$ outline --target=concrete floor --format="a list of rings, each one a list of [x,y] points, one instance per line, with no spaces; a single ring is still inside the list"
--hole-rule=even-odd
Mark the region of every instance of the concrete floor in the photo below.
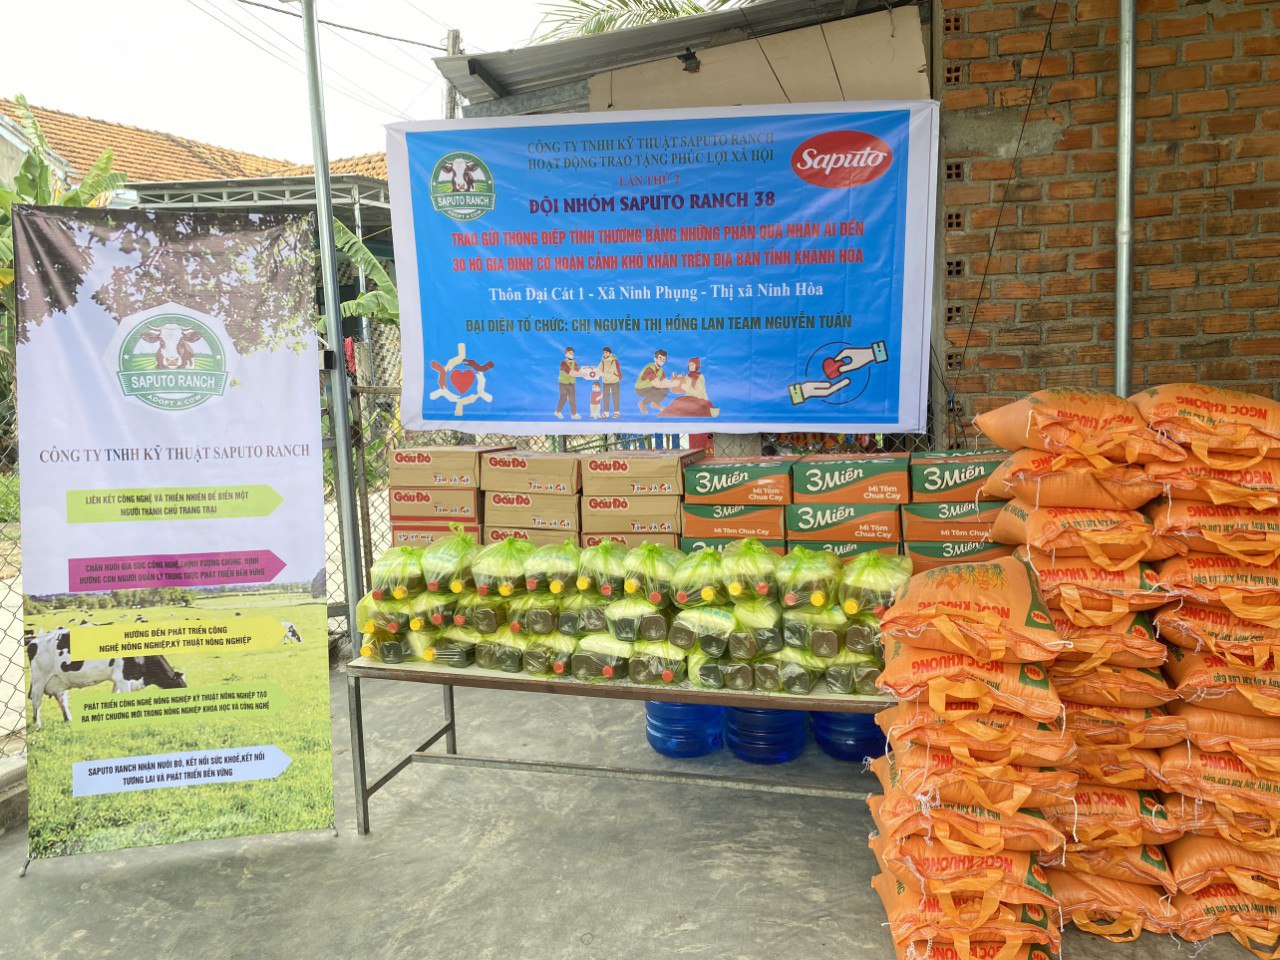
[[[865,846],[871,821],[862,803],[691,786],[414,765],[371,800],[372,835],[355,835],[344,678],[334,674],[334,766],[339,834],[284,835],[125,851],[34,863],[26,879],[16,877],[27,844],[24,828],[0,836],[0,898],[9,915],[0,931],[0,958],[351,958],[453,958],[457,960],[619,960],[675,956],[752,960],[888,960],[894,955],[880,904],[868,886],[875,864]],[[774,769],[741,764],[729,755],[678,764],[659,757],[646,746],[639,703],[458,689],[459,750],[467,753],[704,770],[872,788],[870,776],[826,757],[811,742],[800,760]],[[440,724],[439,691],[431,686],[365,682],[371,776]],[[1246,956],[1234,942],[1221,938],[1200,949],[1146,934],[1137,944],[1116,944],[1068,931],[1062,954],[1072,960],[1154,960],[1195,955],[1200,960]]]

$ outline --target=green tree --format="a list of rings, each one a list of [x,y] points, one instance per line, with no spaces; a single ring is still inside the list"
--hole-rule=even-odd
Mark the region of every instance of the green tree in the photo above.
[[[360,239],[335,218],[334,222],[335,246],[364,273],[366,279],[374,284],[375,288],[339,305],[343,317],[368,317],[374,321],[395,324],[399,324],[399,311],[398,292],[395,284],[379,260]]]
[[[724,8],[744,5],[755,0],[553,0],[542,4],[544,13],[541,23],[543,30],[538,39],[544,41],[560,40],[638,26],[654,22],[716,11]]]

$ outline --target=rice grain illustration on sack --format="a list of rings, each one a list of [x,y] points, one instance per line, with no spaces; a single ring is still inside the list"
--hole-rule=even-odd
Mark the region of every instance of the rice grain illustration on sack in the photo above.
[[[889,357],[886,342],[878,339],[867,346],[856,347],[840,342],[824,344],[812,353],[805,367],[806,380],[791,384],[787,388],[792,404],[796,406],[815,398],[831,404],[846,404],[857,400],[869,386],[874,366],[888,361]]]

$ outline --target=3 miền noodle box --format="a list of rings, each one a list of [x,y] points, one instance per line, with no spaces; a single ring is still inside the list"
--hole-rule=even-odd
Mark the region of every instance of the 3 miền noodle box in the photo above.
[[[751,536],[757,539],[781,541],[785,539],[783,520],[785,507],[779,506],[709,504],[686,504],[683,509],[683,534],[687,537],[703,537],[715,539],[737,539]]]
[[[1013,555],[1014,548],[1007,545],[973,541],[950,541],[946,542],[930,541],[919,542],[907,541],[905,545],[907,556],[911,559],[913,572],[918,573],[938,567],[960,562],[971,563],[987,562]]]
[[[855,503],[802,503],[786,507],[786,538],[789,542],[804,541],[868,541],[896,543],[901,537],[901,522],[897,504]]]
[[[480,487],[486,491],[562,494],[575,494],[581,489],[580,458],[575,454],[556,452],[537,452],[506,450],[481,454],[480,462]]]
[[[1003,501],[982,502],[970,500],[963,502],[930,502],[904,505],[901,509],[903,514],[903,538],[908,541],[965,541],[970,540],[989,541],[992,524],[1004,505]]]
[[[633,495],[678,495],[684,492],[683,474],[686,468],[706,456],[704,450],[640,451],[625,450],[585,455],[581,462],[583,495],[590,496]]]
[[[1005,451],[937,451],[912,454],[910,462],[911,502],[975,501],[990,498],[982,492],[985,482],[1009,456]]]
[[[506,445],[474,445],[442,447],[398,447],[389,451],[388,478],[390,486],[476,488],[480,486],[481,456],[486,453],[512,449]]]
[[[716,538],[683,536],[680,540],[679,548],[687,553],[703,549],[713,549],[723,553],[725,547],[737,540],[733,538]],[[786,553],[786,545],[784,540],[775,540],[763,539],[758,542],[770,551],[781,556]]]
[[[486,524],[495,527],[510,527],[520,529],[536,529],[575,532],[579,530],[579,497],[575,495],[543,494],[497,491],[491,491],[484,495]]]
[[[388,496],[390,518],[393,523],[404,520],[416,520],[439,521],[455,520],[475,524],[479,522],[479,497],[476,489],[405,487],[391,486]]]
[[[686,503],[758,504],[783,505],[791,503],[792,491],[791,471],[795,458],[709,458],[686,468],[684,478]]]
[[[797,545],[801,545],[812,550],[822,550],[833,553],[844,561],[859,554],[871,551],[876,551],[890,555],[897,555],[900,551],[900,545],[896,542],[891,543],[875,541],[797,541]]]
[[[631,495],[614,494],[610,495],[585,494],[582,499],[582,531],[586,533],[611,533],[618,532],[679,534],[681,519],[681,501],[679,496]]]
[[[908,457],[907,453],[881,453],[877,454],[811,454],[795,462],[792,468],[792,503],[876,503],[897,504],[909,502]]]

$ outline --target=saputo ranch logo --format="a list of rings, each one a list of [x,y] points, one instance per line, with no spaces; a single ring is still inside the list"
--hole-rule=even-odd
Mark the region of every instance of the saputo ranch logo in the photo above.
[[[796,175],[810,184],[831,189],[856,187],[877,179],[891,167],[894,158],[891,148],[881,138],[869,133],[852,130],[837,130],[815,135],[797,146],[791,157],[791,166]]]
[[[114,361],[123,394],[156,409],[178,411],[191,409],[225,393],[229,376],[229,351],[223,340],[224,334],[211,321],[186,313],[148,311],[125,322],[132,324],[119,342]]]
[[[496,204],[496,192],[492,173],[483,160],[474,154],[462,151],[456,151],[445,155],[436,163],[430,182],[430,195],[433,209],[457,221],[471,221],[494,209]]]

